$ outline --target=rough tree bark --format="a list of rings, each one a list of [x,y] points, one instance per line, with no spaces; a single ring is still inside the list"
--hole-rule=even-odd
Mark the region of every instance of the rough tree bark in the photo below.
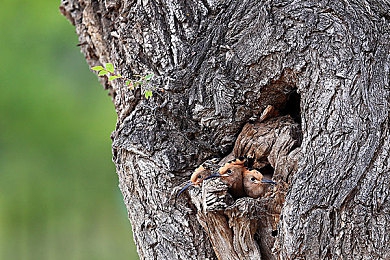
[[[112,135],[113,143],[113,157],[119,178],[120,186],[132,225],[134,236],[141,259],[216,259],[210,240],[196,217],[197,210],[185,195],[176,204],[172,202],[172,190],[186,180],[193,170],[206,159],[225,156],[233,150],[234,142],[246,123],[257,119],[267,105],[272,105],[286,114],[292,114],[300,122],[303,135],[299,167],[292,179],[281,215],[273,252],[276,259],[390,259],[390,183],[389,86],[390,48],[390,5],[388,1],[359,0],[329,1],[245,0],[241,1],[205,0],[122,0],[62,0],[60,10],[76,27],[82,52],[91,66],[112,62],[121,74],[129,78],[137,74],[155,73],[151,84],[159,88],[149,101],[142,97],[141,90],[131,91],[119,80],[103,82],[112,97],[118,116],[116,128]],[[301,100],[289,105],[289,94],[298,91]],[[298,109],[291,108],[298,103]]]

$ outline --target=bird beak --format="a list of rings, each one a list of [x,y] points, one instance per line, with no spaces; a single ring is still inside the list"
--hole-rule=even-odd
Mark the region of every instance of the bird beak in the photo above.
[[[262,178],[262,183],[272,184],[276,185],[277,183],[271,180],[263,179]]]
[[[222,175],[218,172],[216,172],[212,174],[204,179],[205,180],[216,177],[221,177]]]
[[[192,182],[188,182],[178,193],[176,197],[179,197],[181,193],[182,193],[191,186],[193,185]]]

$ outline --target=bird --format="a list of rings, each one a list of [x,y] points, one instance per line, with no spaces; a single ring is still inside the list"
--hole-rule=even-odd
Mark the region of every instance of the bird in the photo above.
[[[190,187],[193,186],[200,186],[205,178],[206,178],[211,175],[220,167],[217,163],[219,160],[219,158],[214,158],[210,160],[207,160],[203,163],[197,168],[194,171],[191,176],[189,181],[187,181],[184,187],[177,193],[176,197],[179,197],[181,193],[182,193]]]
[[[245,166],[246,160],[243,158],[238,158],[228,162],[223,166],[215,173],[205,178],[208,179],[215,177],[220,177],[222,182],[226,184],[229,189],[229,193],[235,198],[245,197],[245,194],[243,184],[243,173],[246,168]]]
[[[254,169],[253,170],[245,169],[243,172],[243,184],[244,190],[246,195],[252,198],[258,198],[264,196],[268,189],[270,183],[271,184],[275,185],[277,183],[273,181],[266,178],[258,171]]]

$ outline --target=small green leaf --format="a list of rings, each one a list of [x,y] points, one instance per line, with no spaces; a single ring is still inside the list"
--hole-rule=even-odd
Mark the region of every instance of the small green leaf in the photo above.
[[[109,81],[113,81],[112,80],[122,77],[119,75],[113,75],[109,77]]]
[[[124,83],[128,86],[130,86],[132,83],[132,81],[130,80],[128,80]]]
[[[142,82],[138,81],[137,81],[132,84],[134,84],[134,88],[138,88],[137,87],[142,85]]]
[[[151,95],[153,95],[151,90],[146,90],[144,94],[145,98],[147,99],[151,97],[153,96]]]
[[[106,62],[105,67],[108,72],[114,73],[114,67],[112,63],[107,63]]]
[[[100,71],[104,69],[102,66],[95,66],[91,68],[92,70],[96,71]]]
[[[150,79],[155,75],[151,74],[149,74],[144,77],[145,81],[150,81]]]
[[[109,73],[107,72],[109,71],[107,71],[103,69],[104,70],[101,70],[98,74],[98,76],[103,76]]]

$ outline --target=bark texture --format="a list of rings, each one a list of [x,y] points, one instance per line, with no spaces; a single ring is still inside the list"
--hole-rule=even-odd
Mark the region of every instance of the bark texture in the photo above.
[[[150,100],[142,98],[141,88],[131,92],[121,80],[102,82],[111,94],[118,116],[116,128],[112,135],[113,143],[113,157],[118,173],[120,186],[133,228],[134,236],[141,259],[216,259],[215,254],[209,239],[196,217],[197,210],[190,201],[182,198],[175,204],[171,194],[175,187],[185,181],[196,167],[208,158],[225,156],[233,151],[234,143],[246,123],[257,120],[267,105],[272,105],[283,114],[290,114],[302,123],[303,140],[298,170],[292,178],[282,213],[273,257],[282,259],[390,259],[390,206],[389,195],[390,135],[389,131],[390,5],[388,1],[351,1],[286,1],[160,0],[104,0],[62,0],[60,10],[75,25],[82,51],[91,66],[112,62],[121,74],[129,78],[135,75],[156,74],[151,83],[164,91],[156,91]],[[300,96],[300,109],[289,103],[296,88]],[[268,161],[279,159],[269,155]],[[250,209],[249,202],[242,205]],[[249,225],[247,233],[253,234]]]

